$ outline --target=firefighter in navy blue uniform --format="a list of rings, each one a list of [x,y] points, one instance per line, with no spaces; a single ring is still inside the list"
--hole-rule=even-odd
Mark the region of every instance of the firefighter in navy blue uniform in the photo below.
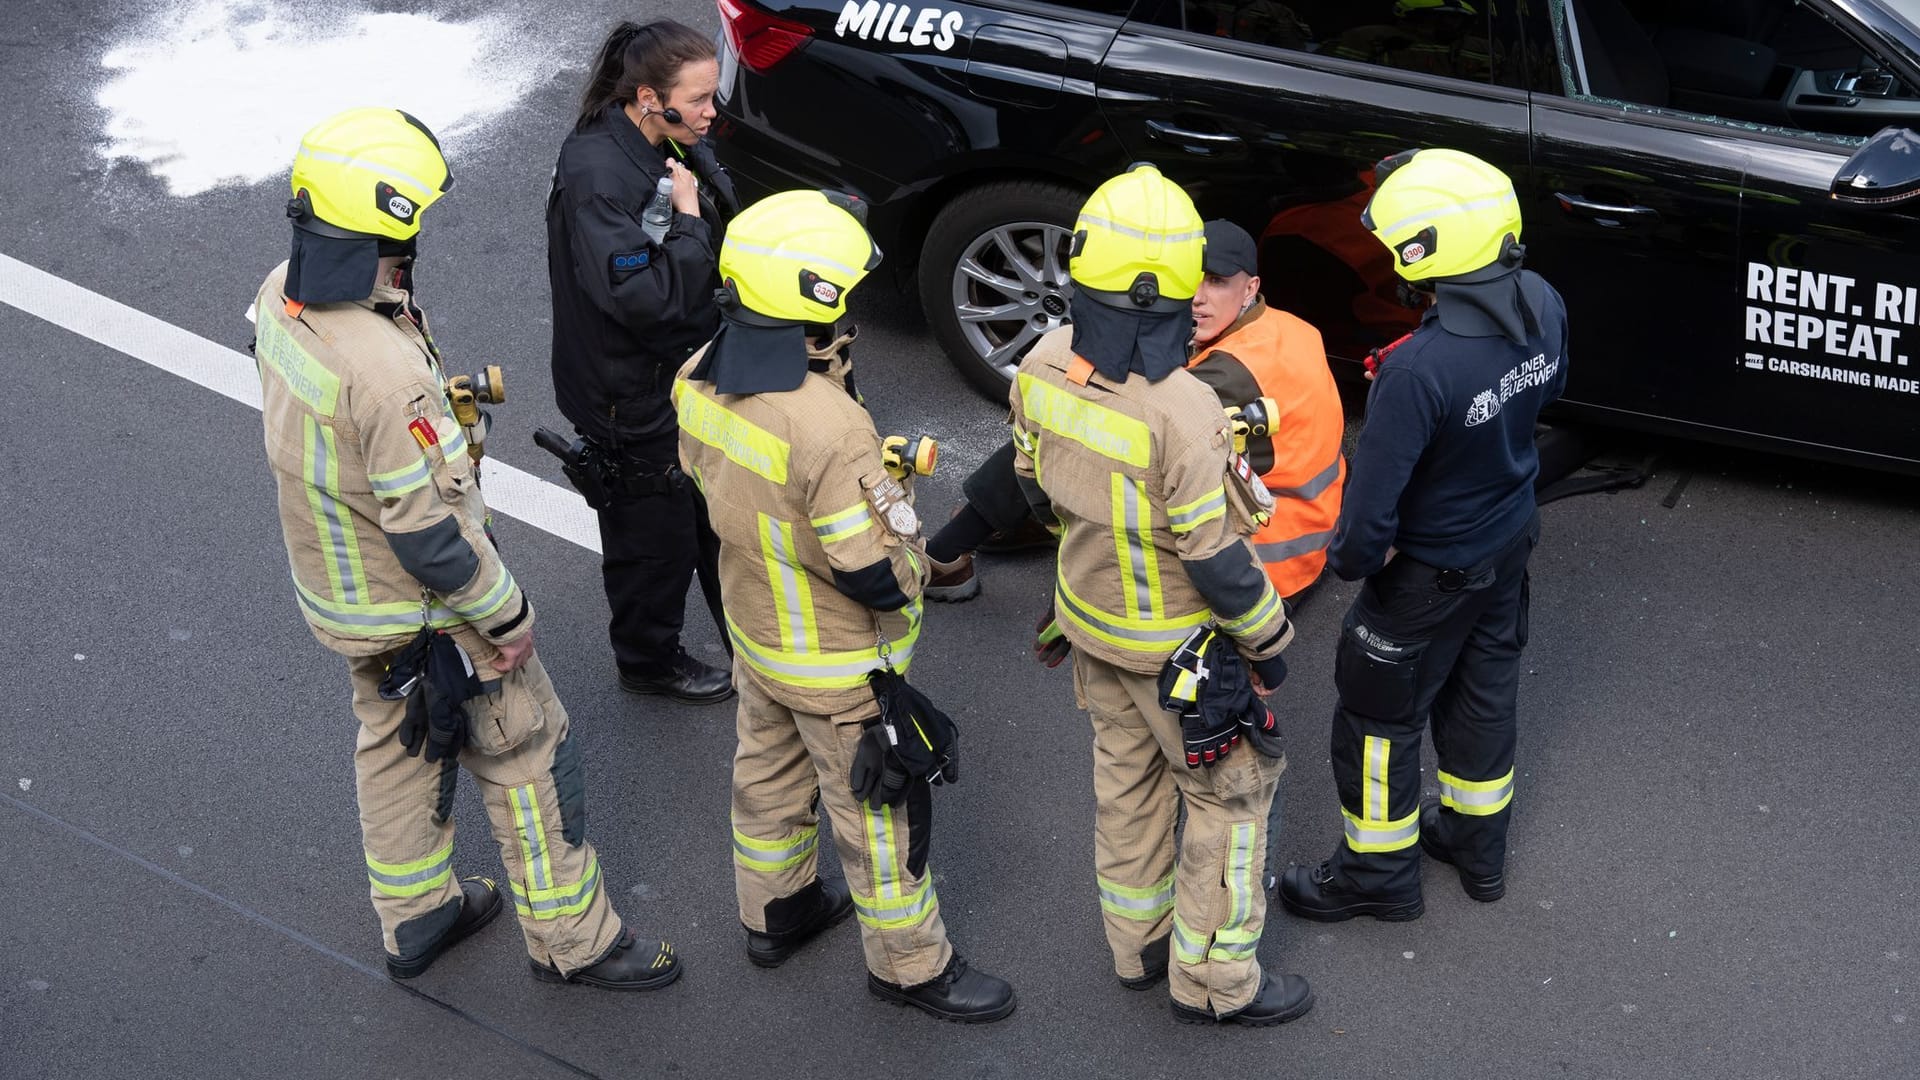
[[[1434,297],[1418,330],[1378,366],[1328,562],[1340,578],[1366,581],[1346,617],[1335,666],[1340,699],[1333,721],[1330,757],[1346,828],[1343,842],[1317,867],[1292,866],[1281,880],[1281,900],[1291,912],[1321,922],[1360,915],[1403,921],[1423,913],[1418,850],[1454,866],[1468,895],[1489,903],[1503,896],[1506,839],[1514,790],[1517,670],[1527,631],[1528,561],[1540,533],[1532,486],[1539,467],[1533,437],[1537,413],[1564,388],[1567,359],[1567,316],[1560,296],[1538,275],[1522,269],[1521,213],[1509,178],[1464,152],[1432,149],[1402,153],[1380,163],[1381,182],[1362,221],[1394,254],[1400,276]],[[1420,740],[1430,718],[1438,762],[1439,803],[1420,806]]]
[[[701,138],[713,118],[718,69],[712,40],[678,23],[663,21],[641,26],[622,22],[602,44],[575,128],[561,147],[547,206],[548,255],[553,313],[552,376],[559,408],[592,448],[591,459],[601,466],[607,505],[598,505],[611,638],[622,688],[696,704],[723,701],[733,694],[728,674],[689,655],[680,642],[688,587],[696,573],[717,627],[723,628],[717,567],[718,549],[700,495],[677,467],[677,429],[669,392],[675,371],[719,326],[713,295],[721,221],[734,205],[731,183]],[[661,177],[673,178],[673,220],[658,243],[643,231],[642,215]]]

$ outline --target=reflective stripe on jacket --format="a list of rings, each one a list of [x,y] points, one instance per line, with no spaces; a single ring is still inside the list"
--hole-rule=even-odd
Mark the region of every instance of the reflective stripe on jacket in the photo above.
[[[1143,674],[1155,674],[1193,628],[1213,618],[1251,653],[1267,656],[1284,646],[1286,621],[1273,588],[1257,571],[1246,537],[1252,526],[1229,496],[1225,478],[1232,456],[1227,420],[1215,396],[1187,371],[1177,370],[1156,384],[1135,375],[1118,384],[1075,364],[1069,328],[1047,334],[1022,363],[1010,393],[1016,473],[1039,487],[1064,529],[1057,562],[1055,607],[1060,626],[1073,645],[1106,662]],[[1188,566],[1223,557],[1244,558],[1247,587],[1225,610],[1210,604],[1190,576]]]
[[[720,573],[729,630],[737,655],[768,695],[792,709],[817,714],[842,712],[872,697],[865,676],[885,663],[878,641],[884,640],[894,668],[905,672],[919,635],[926,560],[882,522],[868,499],[868,488],[886,478],[879,437],[866,410],[829,376],[811,372],[795,391],[731,396],[687,377],[705,350],[683,365],[671,391],[680,426],[680,462],[705,495],[713,529],[721,542]],[[907,602],[897,611],[876,611],[844,594],[835,580],[878,565],[888,569]]]
[[[1249,439],[1248,457],[1276,501],[1270,519],[1253,537],[1255,548],[1279,594],[1292,597],[1320,576],[1341,506],[1346,464],[1341,451],[1345,415],[1319,332],[1305,321],[1256,300],[1254,306],[1189,362],[1189,370],[1213,388],[1224,406],[1237,407],[1262,396],[1273,399],[1279,408],[1271,421],[1272,436]]]
[[[392,647],[426,623],[447,629],[470,624],[496,643],[515,639],[532,627],[532,612],[486,533],[486,515],[463,430],[448,410],[441,375],[422,329],[405,313],[406,293],[382,286],[365,301],[290,307],[283,293],[286,265],[267,277],[256,297],[256,359],[262,385],[265,446],[278,491],[279,513],[299,608],[321,643],[345,655],[372,655]]]

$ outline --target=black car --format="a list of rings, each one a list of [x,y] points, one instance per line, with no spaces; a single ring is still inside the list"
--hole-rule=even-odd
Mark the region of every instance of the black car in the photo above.
[[[1463,148],[1507,169],[1522,194],[1529,264],[1557,285],[1569,303],[1575,356],[1563,411],[1581,418],[1920,473],[1920,268],[1909,257],[1920,237],[1920,124],[1920,0],[976,0],[964,3],[856,0],[718,0],[724,25],[717,151],[749,195],[796,186],[847,188],[870,200],[875,237],[896,267],[911,269],[938,340],[978,387],[998,397],[1024,349],[1066,317],[1066,230],[1088,191],[1135,160],[1151,161],[1189,190],[1204,216],[1234,218],[1260,240],[1265,294],[1320,327],[1338,369],[1408,331],[1417,315],[1400,301],[1387,252],[1358,224],[1379,159],[1413,145]]]

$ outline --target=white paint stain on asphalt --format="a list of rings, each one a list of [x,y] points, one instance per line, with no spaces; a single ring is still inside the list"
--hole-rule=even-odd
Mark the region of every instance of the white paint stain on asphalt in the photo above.
[[[286,173],[301,135],[314,123],[345,108],[370,105],[396,106],[419,118],[444,140],[460,141],[512,106],[560,61],[543,53],[552,38],[520,32],[509,17],[496,14],[460,23],[415,13],[366,11],[349,4],[268,4],[254,0],[198,0],[162,7],[106,51],[100,62],[109,77],[94,98],[107,116],[98,152],[110,161],[132,159],[152,171],[175,196],[192,196],[225,185],[258,183]]]
[[[30,792],[33,781],[29,778],[22,778],[18,780],[19,789],[23,792]]]

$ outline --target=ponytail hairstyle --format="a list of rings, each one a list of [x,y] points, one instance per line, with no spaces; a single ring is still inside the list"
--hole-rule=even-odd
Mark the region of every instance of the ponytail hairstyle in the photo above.
[[[609,34],[597,53],[582,99],[575,130],[582,130],[609,106],[634,100],[639,87],[650,86],[664,98],[678,81],[682,68],[688,63],[716,59],[714,41],[679,22],[664,19],[642,25],[623,20]]]

